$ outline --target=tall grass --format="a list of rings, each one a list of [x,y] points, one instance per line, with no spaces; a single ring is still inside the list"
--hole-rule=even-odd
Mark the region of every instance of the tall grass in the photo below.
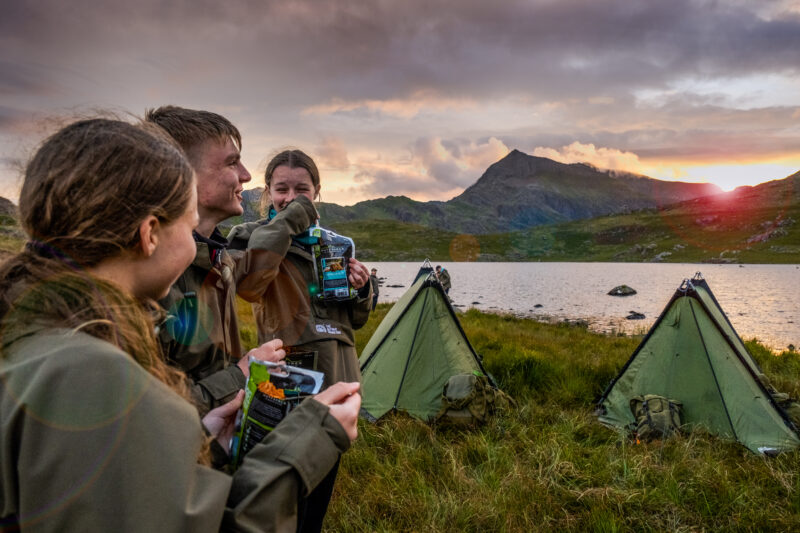
[[[376,424],[360,421],[360,438],[344,456],[325,526],[329,531],[415,531],[438,532],[483,531],[800,531],[800,451],[769,459],[755,455],[742,446],[701,433],[638,445],[599,424],[592,413],[592,404],[634,350],[640,339],[596,334],[575,326],[544,324],[530,320],[471,311],[459,316],[468,336],[501,387],[518,401],[518,408],[496,417],[484,427],[466,430],[436,428],[401,414],[389,415]],[[793,351],[777,355],[752,340],[747,347],[779,390],[800,392],[800,358]],[[356,339],[360,351],[391,305],[381,304]]]

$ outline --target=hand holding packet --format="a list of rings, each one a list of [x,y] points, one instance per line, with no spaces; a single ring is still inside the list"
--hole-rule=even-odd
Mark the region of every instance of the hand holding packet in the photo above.
[[[323,384],[324,374],[313,370],[263,361],[250,357],[249,363],[250,375],[246,384],[244,401],[236,421],[236,429],[230,445],[231,455],[231,464],[235,470],[240,464],[245,454],[257,444],[285,418],[302,400],[319,392]]]
[[[339,235],[321,227],[317,223],[309,229],[309,236],[317,238],[317,243],[311,246],[314,257],[314,263],[315,275],[318,281],[319,287],[316,297],[325,300],[349,300],[357,297],[357,290],[352,287],[348,279],[349,269],[349,259],[355,257],[355,245],[351,238]]]

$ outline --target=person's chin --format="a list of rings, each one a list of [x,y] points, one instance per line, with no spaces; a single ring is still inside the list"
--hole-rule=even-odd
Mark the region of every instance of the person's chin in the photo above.
[[[244,212],[244,210],[241,205],[237,204],[234,206],[236,207],[232,206],[228,211],[227,209],[227,213],[229,217],[242,215]]]

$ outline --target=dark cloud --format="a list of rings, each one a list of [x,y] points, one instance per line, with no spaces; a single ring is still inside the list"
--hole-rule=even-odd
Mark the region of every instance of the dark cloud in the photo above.
[[[694,156],[709,142],[709,157],[725,158],[736,153],[775,154],[797,149],[796,108],[771,106],[750,110],[724,90],[726,81],[774,75],[792,79],[800,73],[800,17],[786,0],[640,0],[506,0],[494,3],[483,0],[400,1],[326,0],[175,0],[106,1],[13,0],[4,5],[0,25],[0,135],[18,134],[26,119],[18,110],[30,109],[41,115],[60,114],[76,106],[117,106],[135,113],[166,103],[215,110],[233,119],[246,135],[245,158],[262,159],[266,149],[291,143],[318,146],[321,161],[331,169],[359,168],[355,153],[404,150],[417,172],[366,169],[374,193],[428,189],[435,180],[442,192],[474,182],[476,169],[503,147],[488,144],[491,138],[508,148],[563,147],[575,142],[634,152],[645,158]],[[509,118],[489,116],[487,109],[498,102],[517,103],[520,111]],[[722,88],[719,93],[695,94],[685,86],[710,80]],[[483,114],[486,120],[464,120],[465,127],[449,123],[452,117]],[[553,105],[540,115],[534,107]]]
[[[501,3],[467,0],[382,2],[302,0],[287,2],[231,2],[189,1],[164,3],[155,1],[90,3],[49,1],[37,2],[35,7],[16,6],[3,16],[4,44],[26,42],[29,50],[20,50],[16,64],[24,64],[25,56],[55,54],[70,58],[106,56],[107,60],[125,59],[117,65],[155,63],[176,68],[172,74],[189,82],[228,75],[234,69],[241,73],[230,81],[233,95],[252,94],[237,85],[243,81],[254,84],[251,88],[298,103],[308,98],[381,99],[403,97],[423,89],[479,97],[524,93],[546,98],[622,92],[644,87],[660,87],[672,80],[694,76],[733,76],[762,72],[797,72],[800,66],[800,17],[788,14],[779,19],[763,19],[743,4],[695,0],[656,2],[558,0],[554,1],[507,0]]]

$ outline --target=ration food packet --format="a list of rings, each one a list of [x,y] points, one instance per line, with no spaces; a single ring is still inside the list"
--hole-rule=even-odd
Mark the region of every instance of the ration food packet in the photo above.
[[[244,455],[257,444],[304,399],[317,393],[322,388],[324,373],[293,366],[266,362],[250,357],[249,365],[250,373],[245,390],[245,396],[242,408],[237,415],[235,432],[230,444],[231,456],[231,463],[234,469],[240,465]]]
[[[325,300],[349,300],[357,297],[357,290],[351,286],[348,279],[349,269],[349,259],[355,257],[355,246],[352,239],[321,227],[317,223],[309,229],[309,236],[317,238],[317,243],[312,246],[315,274],[320,288],[315,297]]]

